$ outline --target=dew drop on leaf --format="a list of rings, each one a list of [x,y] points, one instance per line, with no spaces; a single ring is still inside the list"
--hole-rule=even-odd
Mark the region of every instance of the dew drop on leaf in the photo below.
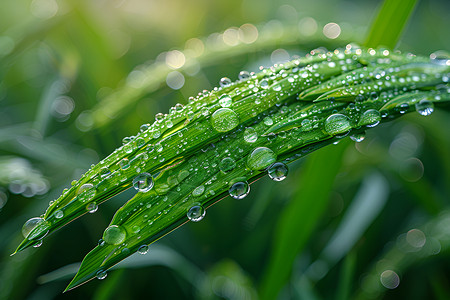
[[[275,162],[276,162],[277,155],[270,149],[265,147],[258,147],[253,150],[250,154],[247,159],[247,166],[252,170],[262,170],[266,168]]]
[[[379,111],[374,109],[369,109],[363,113],[358,123],[358,126],[362,126],[373,127],[377,126],[380,123],[381,119],[381,115]]]
[[[421,100],[415,104],[416,111],[421,115],[423,116],[427,116],[433,113],[434,109],[434,103],[428,100],[424,99],[422,100]]]
[[[241,80],[245,80],[249,78],[250,77],[250,73],[247,71],[244,70],[240,72],[238,76],[239,79]]]
[[[106,278],[107,276],[107,272],[103,270],[99,270],[96,274],[96,278],[100,280],[102,280]]]
[[[249,143],[253,143],[257,141],[258,137],[258,135],[255,129],[251,127],[249,127],[245,129],[244,134],[244,140]]]
[[[57,219],[61,219],[64,215],[63,211],[61,210],[56,210],[54,213],[54,217]]]
[[[342,114],[333,114],[326,119],[325,124],[325,130],[328,134],[332,135],[336,135],[348,132],[352,127],[350,123],[350,119],[346,116]]]
[[[139,192],[147,192],[152,189],[152,188],[154,184],[151,174],[147,173],[141,173],[133,179],[133,187]]]
[[[104,232],[102,237],[105,242],[109,244],[115,245],[119,245],[120,244],[125,240],[126,236],[126,232],[124,228],[120,226],[114,225],[110,225],[112,226],[107,227]]]
[[[218,131],[219,132],[226,132],[231,130],[235,128],[239,123],[239,118],[236,112],[228,108],[221,108],[217,110],[216,110],[211,117],[211,123],[214,129]]]
[[[273,164],[268,168],[268,174],[271,179],[275,181],[280,181],[284,180],[287,176],[288,172],[288,168],[285,163],[278,162]]]
[[[226,87],[230,86],[232,82],[230,78],[226,77],[222,77],[224,78],[221,78],[219,83],[221,87]]]
[[[362,142],[365,138],[365,133],[363,132],[359,133],[351,134],[350,139],[356,142]]]
[[[149,246],[147,245],[142,245],[138,248],[137,252],[142,255],[144,255],[148,252],[149,248]]]
[[[193,190],[192,195],[194,197],[198,197],[204,193],[205,187],[202,185],[201,185],[197,187]]]
[[[230,188],[229,191],[230,196],[235,199],[242,199],[246,197],[249,193],[250,191],[250,187],[248,183],[246,182],[240,182],[242,181],[234,183]]]
[[[232,99],[228,94],[224,94],[219,97],[219,103],[221,107],[230,107],[232,103]]]
[[[87,212],[88,210],[88,213],[94,213],[98,210],[98,206],[96,202],[91,202],[93,203],[89,203],[86,207]]]
[[[46,222],[45,219],[39,217],[35,217],[26,221],[22,228],[22,234],[26,239],[30,233],[32,231],[38,226],[45,223]],[[32,239],[30,238],[28,238],[28,239]]]
[[[235,168],[236,164],[235,160],[229,157],[224,157],[219,164],[219,168],[223,173],[227,173],[231,171]]]
[[[199,204],[195,204],[188,210],[187,215],[187,216],[190,221],[197,222],[203,219],[206,214],[206,210]]]

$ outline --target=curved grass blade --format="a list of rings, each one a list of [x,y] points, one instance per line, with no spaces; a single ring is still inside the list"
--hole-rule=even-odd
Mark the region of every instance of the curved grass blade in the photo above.
[[[153,124],[144,124],[138,134],[124,139],[124,145],[91,169],[58,199],[52,202],[42,218],[35,219],[25,225],[26,237],[16,251],[41,243],[45,236],[85,213],[96,208],[100,203],[132,186],[139,192],[117,211],[113,219],[103,235],[103,241],[85,257],[79,271],[67,289],[73,288],[97,276],[101,278],[106,270],[140,249],[145,249],[150,244],[189,220],[199,221],[208,207],[229,194],[236,199],[244,198],[249,192],[249,183],[268,173],[276,180],[281,180],[287,169],[286,164],[348,135],[359,134],[383,121],[387,121],[404,113],[396,107],[385,111],[383,117],[379,111],[384,104],[394,97],[410,94],[412,89],[419,89],[416,81],[400,90],[394,86],[376,99],[365,95],[358,102],[336,101],[329,100],[315,103],[298,96],[302,91],[332,79],[337,76],[372,65],[389,69],[389,62],[401,62],[405,57],[399,54],[391,55],[382,51],[348,48],[327,53],[317,53],[268,69],[235,82],[226,82],[220,87],[191,99],[187,105],[178,104],[170,110],[169,115],[158,114]],[[420,81],[424,91],[434,95],[429,103],[448,99],[448,88],[446,84],[449,68],[430,65],[435,81]],[[423,58],[408,57],[408,63],[423,61]]]

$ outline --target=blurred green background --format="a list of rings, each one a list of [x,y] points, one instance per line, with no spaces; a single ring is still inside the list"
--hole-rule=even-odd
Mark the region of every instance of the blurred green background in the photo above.
[[[381,1],[310,1],[110,0],[1,0],[0,8],[0,299],[233,299],[256,299],[266,273],[282,217],[292,201],[304,201],[296,186],[301,180],[320,190],[321,182],[310,180],[308,159],[291,164],[289,177],[279,184],[264,177],[252,185],[252,193],[242,201],[224,200],[210,209],[202,222],[186,225],[154,244],[148,254],[127,259],[103,281],[96,280],[65,294],[61,294],[83,257],[97,242],[115,210],[131,196],[125,193],[104,204],[94,215],[87,215],[48,238],[40,248],[9,256],[22,238],[20,228],[27,219],[42,213],[70,182],[119,146],[123,137],[136,133],[142,123],[152,122],[156,113],[165,112],[177,102],[183,103],[204,89],[212,89],[224,75],[235,81],[240,70],[257,71],[259,66],[270,66],[322,46],[332,49],[350,42],[363,42]],[[345,143],[322,150],[322,157],[339,150],[343,152],[331,195],[327,200],[325,213],[311,221],[313,225],[294,229],[309,237],[295,260],[290,278],[279,294],[279,299],[330,299],[365,298],[450,299],[450,157],[449,110],[437,111],[427,118],[414,114],[369,131],[365,140],[359,144]],[[450,5],[448,1],[425,0],[419,2],[398,45],[399,50],[424,55],[449,48]],[[318,164],[318,175],[325,177],[333,170]],[[298,216],[298,220],[307,219],[311,213],[305,208]]]

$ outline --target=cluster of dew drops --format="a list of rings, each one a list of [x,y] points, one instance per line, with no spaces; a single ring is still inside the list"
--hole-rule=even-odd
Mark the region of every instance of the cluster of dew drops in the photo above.
[[[247,160],[247,164],[251,170],[265,170],[270,178],[275,181],[281,181],[285,179],[288,173],[288,167],[282,162],[277,162],[275,153],[267,147],[258,147],[251,152]],[[230,108],[232,104],[232,97],[227,94],[222,94],[218,99],[220,106],[211,116],[211,125],[219,132],[226,132],[236,127],[239,123],[239,119],[236,113]],[[23,236],[35,242],[34,247],[39,247],[42,243],[42,239],[48,234],[50,225],[43,217],[36,217],[28,220],[22,228]],[[325,120],[324,131],[333,136],[344,136],[353,128],[351,120],[348,116],[342,113],[334,113]],[[171,118],[167,118],[167,114],[158,113],[155,117],[154,127],[144,123],[140,128],[140,132],[145,138],[149,134],[155,139],[161,136],[161,131],[164,127],[170,129],[173,125]],[[114,245],[122,244],[126,237],[126,231],[122,226],[112,225],[105,230],[102,238],[99,242],[100,247],[106,243]],[[385,115],[374,109],[368,109],[360,115],[357,126],[373,127],[377,126]],[[154,187],[153,175],[143,172],[136,176],[132,182],[134,188],[139,192],[146,193]],[[232,184],[229,190],[229,195],[235,199],[242,199],[250,193],[250,187],[247,181],[239,181]],[[114,152],[123,149],[126,153],[130,153],[146,144],[145,139],[139,135],[124,138],[122,147]],[[186,214],[190,221],[197,222],[203,219],[206,213],[205,208],[199,203],[194,203],[188,210]],[[78,188],[77,195],[83,202],[93,198],[95,194],[95,189],[92,183],[85,183]],[[415,102],[415,110],[424,117],[429,115],[435,110],[432,102],[426,99]],[[195,118],[193,110],[184,111],[185,107],[179,103],[170,109],[169,114],[185,113],[187,123]],[[225,157],[219,164],[219,169],[226,173],[234,168],[235,162],[231,157]],[[259,137],[253,127],[246,127],[244,134],[245,142],[253,143]],[[161,153],[163,149],[162,145],[158,143],[147,147],[148,152],[154,152]],[[240,71],[238,79],[242,81],[252,78],[255,74],[244,71]],[[434,56],[431,61],[438,64],[449,64],[448,57],[444,58]],[[130,165],[130,161],[125,157],[119,163],[120,170],[126,170]],[[233,82],[225,76],[219,83],[221,88],[229,87]],[[89,213],[95,212],[99,206],[94,202],[87,204],[86,208]],[[400,113],[406,113],[410,106],[406,103],[400,103],[397,108]],[[360,143],[364,138],[364,132],[349,136],[353,140]],[[100,178],[110,176],[111,172],[106,166],[100,170]],[[267,80],[263,79],[258,83],[261,89],[270,88]],[[61,219],[64,215],[63,210],[56,210],[53,214],[56,219]],[[137,252],[141,254],[146,254],[148,250],[148,245],[141,245]],[[208,96],[209,92],[205,90],[196,99],[189,97],[190,104],[203,96]],[[97,274],[97,278],[102,279],[106,277],[106,271],[100,270]],[[210,112],[206,106],[199,112],[206,117]],[[271,117],[265,117],[263,121],[269,126],[273,124]],[[140,159],[145,162],[148,158],[147,153],[142,153]],[[395,95],[381,95],[387,99]],[[349,112],[354,104],[350,103]],[[39,231],[33,230],[39,226]],[[372,93],[371,97],[378,97]]]

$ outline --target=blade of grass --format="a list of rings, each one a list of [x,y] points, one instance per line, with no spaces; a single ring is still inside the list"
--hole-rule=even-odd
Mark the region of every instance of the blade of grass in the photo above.
[[[306,244],[308,240],[313,233],[315,228],[327,206],[330,192],[341,165],[341,157],[349,142],[342,142],[335,147],[329,147],[319,151],[312,155],[306,163],[302,172],[303,176],[299,181],[299,186],[295,193],[296,197],[290,202],[280,215],[279,222],[276,229],[273,244],[272,254],[263,278],[261,288],[261,299],[275,299],[289,277],[293,263],[297,255]]]
[[[399,40],[404,28],[413,12],[418,0],[385,0],[381,6],[370,28],[364,44],[367,47],[375,47],[384,46],[390,48],[394,48]]]
[[[341,272],[340,281],[338,287],[337,293],[336,300],[343,300],[350,299],[350,293],[356,267],[357,258],[355,252],[350,252],[344,261]]]

